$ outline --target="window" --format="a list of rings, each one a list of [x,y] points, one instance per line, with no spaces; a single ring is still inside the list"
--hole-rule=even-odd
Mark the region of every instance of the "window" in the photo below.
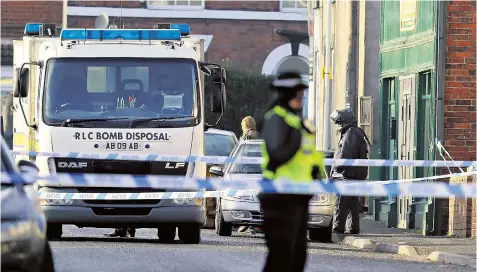
[[[308,4],[307,2],[309,1],[305,0],[281,0],[280,3],[281,10],[288,10],[303,9],[307,9]]]
[[[259,164],[249,164],[235,163],[230,166],[230,170],[229,173],[231,174],[235,173],[236,174],[240,173],[243,174],[259,174],[262,172],[261,167]],[[262,157],[261,147],[260,144],[243,144],[240,148],[235,155],[235,157]]]
[[[204,0],[149,0],[147,3],[147,7],[150,9],[204,9]]]
[[[205,152],[204,152],[206,156],[229,156],[231,152],[235,146],[235,142],[233,137],[231,134],[230,136],[218,134],[206,133],[205,136]]]
[[[171,120],[166,122],[187,122],[188,127],[195,124],[190,119],[199,120],[199,93],[197,87],[197,72],[194,60],[184,59],[170,59],[166,58],[158,59],[110,58],[60,58],[48,60],[46,67],[46,78],[43,102],[43,118],[46,123],[55,125],[67,119],[87,119],[127,117],[132,118],[167,118]]]

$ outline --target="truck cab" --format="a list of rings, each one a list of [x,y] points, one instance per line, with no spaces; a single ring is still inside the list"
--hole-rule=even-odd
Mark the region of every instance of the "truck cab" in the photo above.
[[[36,162],[42,174],[75,173],[165,175],[206,178],[206,163],[188,163],[157,161],[114,160],[116,154],[159,154],[183,156],[204,156],[204,131],[213,126],[205,122],[204,106],[207,99],[211,104],[211,110],[222,115],[225,107],[225,71],[220,65],[204,62],[204,40],[190,38],[190,27],[185,24],[161,24],[155,29],[64,29],[59,32],[53,24],[26,24],[24,39],[14,42],[14,122],[13,149],[19,152],[15,160],[26,159]],[[170,237],[177,225],[181,240],[197,242],[200,238],[200,228],[206,220],[203,199],[169,200],[156,200],[133,200],[103,201],[99,200],[45,201],[44,205],[51,237],[60,238],[62,224],[72,224],[82,227],[152,227],[162,229],[163,237]],[[44,156],[30,157],[28,151],[70,153],[109,154],[108,159],[88,158],[71,156],[65,157]],[[43,192],[94,192],[99,188],[75,187],[64,187],[59,184],[44,184],[37,189]],[[117,188],[100,188],[101,193],[119,192]],[[206,101],[205,75],[211,79]],[[123,189],[122,192],[137,192],[137,188]]]

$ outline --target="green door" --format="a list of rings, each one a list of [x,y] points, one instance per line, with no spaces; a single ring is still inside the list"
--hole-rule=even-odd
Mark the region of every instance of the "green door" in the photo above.
[[[434,141],[435,135],[434,131],[435,125],[435,108],[433,92],[434,87],[433,80],[433,73],[429,71],[419,73],[417,104],[418,102],[416,122],[418,124],[416,127],[416,160],[434,160]],[[433,213],[431,209],[433,208],[433,198],[416,198],[413,199],[413,204],[415,211],[414,217],[415,229],[420,230],[425,234],[429,231],[433,229]],[[417,178],[424,177],[429,177],[434,175],[435,169],[431,167],[416,167],[415,172]]]

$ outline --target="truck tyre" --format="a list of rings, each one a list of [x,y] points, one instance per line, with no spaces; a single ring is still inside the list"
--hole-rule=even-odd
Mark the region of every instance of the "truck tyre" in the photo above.
[[[317,241],[323,243],[327,243],[331,242],[332,234],[332,225],[330,222],[330,224],[328,227],[324,228],[310,228],[309,231],[309,239],[312,241]]]
[[[48,242],[49,241],[46,241],[42,259],[39,272],[40,271],[43,272],[53,272],[55,271],[53,258],[50,246]]]
[[[201,229],[200,225],[196,224],[191,225],[183,226],[178,227],[178,234],[179,238],[183,243],[190,244],[199,244],[201,240]]]
[[[215,227],[216,233],[220,236],[231,236],[232,234],[232,225],[224,221],[221,210],[220,210],[216,213],[215,222]]]
[[[159,228],[158,229],[158,234],[159,242],[164,243],[173,243],[176,235],[176,227],[168,226],[164,226]]]
[[[47,226],[46,235],[48,240],[57,240],[61,238],[62,234],[62,225],[60,224],[48,223]]]

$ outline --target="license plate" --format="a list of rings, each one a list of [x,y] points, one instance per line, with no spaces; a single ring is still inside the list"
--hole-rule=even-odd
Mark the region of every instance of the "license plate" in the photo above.
[[[142,143],[128,142],[108,142],[106,143],[102,143],[102,149],[110,151],[139,151],[143,149],[143,145]]]

